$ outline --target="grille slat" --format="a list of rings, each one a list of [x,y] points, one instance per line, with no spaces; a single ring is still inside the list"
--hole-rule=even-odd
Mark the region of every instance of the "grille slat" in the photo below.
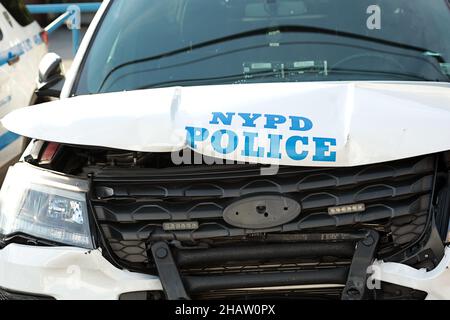
[[[91,201],[103,234],[118,258],[128,263],[147,263],[146,242],[150,240],[174,240],[190,242],[205,240],[246,238],[260,233],[297,234],[308,232],[338,232],[342,230],[356,230],[361,227],[373,226],[382,232],[384,251],[387,246],[396,247],[410,243],[419,237],[425,228],[429,211],[434,178],[435,156],[431,155],[386,163],[349,168],[318,168],[282,167],[275,176],[261,176],[260,167],[253,165],[196,166],[173,168],[169,170],[134,169],[117,171],[109,168],[96,173],[93,179],[94,193]],[[230,204],[244,196],[276,193],[294,199],[301,204],[302,211],[296,219],[286,224],[268,229],[248,230],[228,225],[223,219],[223,210]],[[362,212],[332,216],[328,214],[328,207],[363,202],[366,209]],[[200,227],[196,230],[174,231],[164,231],[162,225],[172,221],[197,221]]]
[[[412,215],[418,212],[427,212],[429,201],[429,196],[427,195],[416,199],[400,201],[395,203],[382,203],[369,206],[365,212],[332,216],[325,212],[312,214],[308,215],[293,223],[289,223],[282,226],[266,229],[259,229],[257,230],[236,228],[229,226],[224,222],[219,222],[209,221],[204,223],[200,223],[199,229],[191,231],[178,231],[174,233],[163,231],[161,224],[140,222],[141,223],[106,223],[102,224],[103,230],[107,236],[117,239],[129,241],[132,240],[146,240],[152,235],[155,239],[192,241],[209,238],[233,237],[265,232],[295,232],[318,228],[325,228],[349,226],[377,221],[385,219],[389,219]]]
[[[105,177],[105,175],[115,175],[109,170],[98,174],[95,188],[98,199],[103,199],[145,197],[214,197],[223,198],[238,197],[254,193],[265,192],[276,192],[280,193],[305,192],[321,189],[330,189],[361,184],[366,184],[372,182],[411,176],[420,176],[433,173],[434,163],[433,157],[417,159],[378,165],[350,168],[325,169],[309,168],[290,168],[282,167],[276,176],[261,176],[261,170],[257,169],[235,173],[234,170],[241,170],[241,167],[225,166],[230,168],[229,172],[219,173],[212,169],[200,174],[195,172],[190,175],[179,176],[178,180],[170,174],[163,178],[159,176],[153,176],[141,169],[132,170],[128,172],[129,178],[123,177],[112,180]]]
[[[131,204],[119,205],[112,203],[105,203],[96,207],[98,219],[103,221],[120,222],[159,221],[163,220],[178,221],[197,219],[208,219],[221,218],[223,210],[234,200],[224,199],[206,201],[198,200],[184,201],[181,203],[176,203],[156,201],[141,201]],[[306,194],[301,193],[297,194],[286,194],[302,203],[302,210],[317,210],[332,206],[336,206],[358,202],[370,203],[371,201],[418,194],[418,195],[431,191],[433,180],[433,176],[429,175],[418,179],[404,181],[363,186],[357,189],[340,190],[331,190]],[[269,192],[264,189],[264,193]]]

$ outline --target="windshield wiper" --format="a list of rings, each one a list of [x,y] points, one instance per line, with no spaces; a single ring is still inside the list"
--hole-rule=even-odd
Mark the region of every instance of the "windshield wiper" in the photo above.
[[[273,26],[255,29],[213,39],[184,47],[178,49],[147,57],[126,62],[119,65],[111,69],[104,78],[98,90],[100,92],[107,81],[114,72],[127,66],[165,58],[210,46],[239,39],[267,34],[271,32],[300,33],[312,33],[323,34],[371,42],[398,48],[419,52],[425,56],[436,59],[440,63],[445,63],[445,61],[440,54],[425,48],[397,42],[348,32],[319,27],[292,25],[281,25],[277,26]]]
[[[241,82],[244,83],[253,79],[271,77],[279,74],[272,71],[261,71],[250,74],[252,78],[248,78],[243,74],[236,74],[224,76],[209,77],[201,78],[180,79],[161,82],[151,84],[140,87],[136,90],[139,90],[153,88],[158,88],[170,86],[183,86],[187,85],[192,86],[192,85],[215,84],[216,81],[218,85],[219,84],[223,84],[224,82],[235,83]]]
[[[413,74],[409,73],[391,72],[387,71],[371,70],[356,69],[344,68],[336,68],[328,70],[329,74],[355,75],[356,74],[367,75],[371,75],[388,76],[392,78],[397,78],[395,79],[382,79],[388,81],[392,81],[401,79],[404,80],[418,81],[431,82],[442,82],[442,80],[436,79],[428,79],[420,75]]]
[[[182,86],[205,85],[231,83],[248,83],[253,82],[253,80],[270,77],[273,82],[295,82],[296,80],[300,81],[306,74],[290,74],[288,73],[298,71],[298,69],[285,69],[284,72],[288,74],[284,77],[281,77],[281,71],[260,71],[244,74],[236,74],[224,76],[197,78],[172,80],[150,84],[138,88],[138,90],[153,88],[159,88],[171,86]],[[440,80],[433,80],[425,78],[419,75],[404,73],[390,72],[386,72],[375,70],[361,70],[345,69],[335,69],[327,71],[329,75],[334,73],[343,75],[350,74],[389,76],[392,81],[404,80],[408,79],[408,80],[432,82],[440,82]],[[308,72],[306,76],[317,75],[327,77],[322,71],[318,72]]]

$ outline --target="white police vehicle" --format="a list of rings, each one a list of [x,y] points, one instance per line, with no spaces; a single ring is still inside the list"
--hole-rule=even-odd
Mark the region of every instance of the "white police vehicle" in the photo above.
[[[59,101],[15,111],[1,121],[8,130],[33,139],[20,162],[10,169],[0,195],[0,286],[4,297],[14,298],[97,299],[188,299],[281,297],[355,299],[450,299],[450,251],[448,234],[450,199],[450,38],[450,5],[448,0],[378,0],[376,5],[367,0],[166,0],[104,1],[82,44],[69,75],[64,79],[59,70],[59,58],[47,55],[40,71],[40,94],[61,97]]]
[[[34,102],[34,91],[36,90],[37,80],[38,65],[47,50],[45,42],[47,38],[46,35],[37,23],[32,18],[21,0],[2,0],[0,4],[0,117],[4,117],[8,113],[20,107],[27,106]],[[0,126],[0,169],[22,153],[24,149],[24,139]]]

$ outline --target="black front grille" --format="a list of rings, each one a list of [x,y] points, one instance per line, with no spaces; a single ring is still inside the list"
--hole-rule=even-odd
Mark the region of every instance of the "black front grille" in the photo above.
[[[392,254],[417,240],[424,231],[428,220],[434,178],[435,156],[431,155],[386,163],[347,168],[321,168],[281,167],[276,175],[261,175],[261,166],[252,165],[192,166],[154,170],[137,168],[118,171],[113,168],[101,170],[94,175],[92,203],[100,228],[116,259],[122,263],[140,268],[153,264],[147,253],[147,243],[154,241],[168,241],[175,240],[183,245],[194,245],[200,243],[219,246],[227,243],[235,245],[267,239],[267,235],[274,237],[282,235],[301,242],[302,235],[318,233],[324,234],[372,228],[380,232],[379,252],[386,255]],[[223,210],[230,204],[248,195],[280,194],[294,199],[302,205],[301,215],[293,221],[270,229],[252,230],[237,228],[226,223],[223,218]],[[330,216],[328,212],[329,207],[363,202],[366,208],[363,212]],[[197,230],[164,231],[163,222],[194,221],[200,225]],[[279,238],[283,241],[290,238]]]

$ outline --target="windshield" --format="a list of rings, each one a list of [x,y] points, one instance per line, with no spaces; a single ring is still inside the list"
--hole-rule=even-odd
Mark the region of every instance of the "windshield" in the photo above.
[[[450,81],[450,0],[163,0],[114,0],[110,5],[83,63],[74,94],[86,94],[174,86],[276,82],[377,80],[398,81]]]

